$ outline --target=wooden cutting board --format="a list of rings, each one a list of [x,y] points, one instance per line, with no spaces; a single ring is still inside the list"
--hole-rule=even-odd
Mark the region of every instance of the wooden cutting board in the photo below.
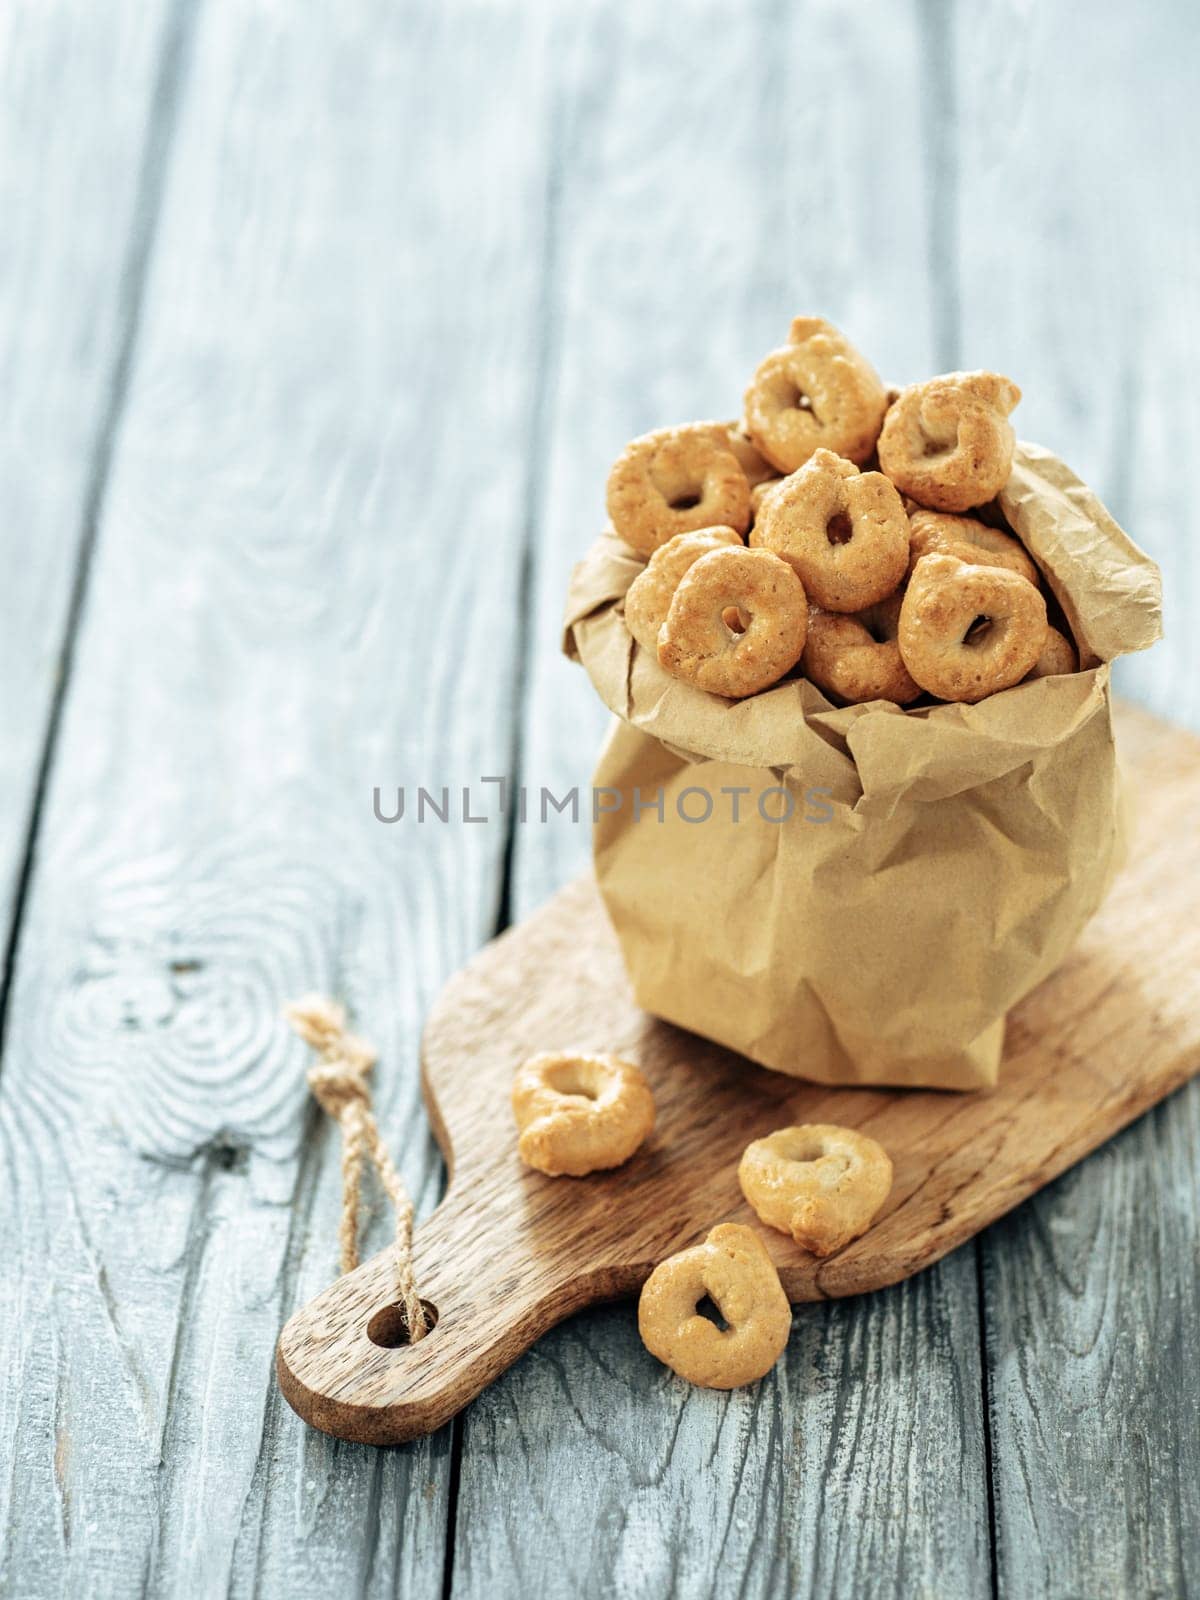
[[[1118,722],[1122,759],[1133,782],[1138,828],[1134,857],[1067,963],[1011,1014],[999,1089],[975,1094],[826,1088],[783,1077],[637,1011],[591,875],[570,884],[534,916],[497,939],[447,984],[427,1023],[422,1061],[427,1110],[452,1174],[446,1198],[415,1237],[416,1277],[439,1320],[417,1347],[398,1344],[388,1251],[341,1278],[290,1319],[279,1340],[277,1366],[284,1395],[306,1421],[335,1435],[376,1444],[401,1441],[435,1430],[472,1399],[554,1323],[596,1301],[635,1293],[655,1264],[729,1218],[759,1226],[794,1302],[853,1294],[890,1285],[938,1259],[1070,1166],[1200,1069],[1200,740],[1125,708]],[[618,1172],[577,1179],[543,1177],[519,1164],[508,1096],[514,1067],[530,1052],[575,1046],[619,1052],[642,1064],[656,1095],[659,1122],[649,1144]],[[840,1254],[822,1262],[755,1220],[740,1196],[735,1169],[746,1142],[792,1122],[831,1122],[866,1129],[888,1149],[895,1164],[895,1189],[875,1226]]]

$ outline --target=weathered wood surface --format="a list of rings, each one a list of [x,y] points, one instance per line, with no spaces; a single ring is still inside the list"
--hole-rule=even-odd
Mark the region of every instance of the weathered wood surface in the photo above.
[[[916,7],[748,9],[736,27],[727,9],[700,4],[684,28],[670,8],[626,7],[620,29],[603,9],[573,38],[565,89],[555,340],[555,400],[536,538],[528,697],[522,746],[528,780],[560,790],[589,774],[604,723],[584,675],[551,654],[568,573],[599,525],[607,464],[631,435],[671,419],[735,414],[748,375],[800,304],[819,306],[859,338],[886,373],[936,371],[940,240],[930,230],[926,70],[936,31]],[[702,1394],[661,1372],[640,1347],[631,1309],[590,1315],[552,1333],[465,1414],[454,1590],[481,1598],[523,1586],[541,1594],[838,1594],[987,1593],[989,1553],[975,1262],[961,1252],[918,1279],[865,1301],[812,1309],[799,1318],[781,1367],[754,1394]],[[526,914],[585,861],[587,830],[564,824],[518,831],[513,905]]]
[[[643,1353],[625,1307],[582,1317],[549,1337],[434,1444],[378,1455],[309,1436],[273,1393],[269,1353],[279,1321],[332,1271],[337,1154],[300,1094],[304,1051],[275,1030],[275,1008],[299,982],[342,988],[386,1053],[378,1090],[387,1128],[427,1209],[441,1181],[414,1095],[419,1018],[442,977],[489,933],[497,906],[529,910],[582,863],[587,837],[569,824],[520,830],[506,879],[499,829],[427,827],[417,843],[362,821],[371,786],[513,772],[558,789],[587,777],[603,718],[583,680],[552,654],[564,573],[594,528],[606,463],[629,433],[667,417],[728,410],[748,366],[801,304],[841,319],[894,377],[995,361],[1025,385],[1022,428],[1080,469],[1165,567],[1169,640],[1124,673],[1125,686],[1164,713],[1200,726],[1187,452],[1194,450],[1196,15],[1187,8],[904,5],[655,8],[595,0],[573,7],[420,3],[283,9],[259,0],[133,6],[26,0],[3,11],[1,314],[2,443],[0,900],[37,842],[0,1085],[0,1210],[11,1245],[0,1268],[2,1591],[20,1596],[62,1593],[541,1593],[1162,1594],[1197,1588],[1197,1093],[1188,1090],[985,1237],[977,1262],[964,1250],[899,1289],[806,1312],[777,1375],[748,1395],[686,1392]],[[95,526],[95,556],[57,728],[54,673]],[[36,840],[29,834],[44,747],[55,758]],[[465,647],[457,668],[439,649],[449,617]]]
[[[987,1093],[890,1092],[797,1083],[642,1013],[635,1004],[613,932],[590,870],[492,943],[448,983],[432,1009],[422,1042],[424,1098],[452,1179],[436,1214],[417,1230],[414,1257],[422,1293],[437,1309],[436,1335],[413,1347],[373,1343],[371,1322],[396,1299],[393,1247],[337,1280],[291,1318],[279,1341],[279,1374],[285,1395],[303,1417],[336,1436],[387,1444],[429,1433],[459,1411],[549,1328],[589,1303],[635,1293],[659,1261],[704,1237],[717,1219],[758,1226],[737,1185],[738,1161],[749,1142],[789,1123],[856,1126],[880,1141],[894,1162],[895,1182],[870,1231],[825,1261],[771,1229],[758,1229],[793,1303],[876,1292],[930,1266],[1109,1139],[1200,1071],[1200,929],[1190,916],[1190,881],[1200,876],[1200,839],[1179,836],[1174,818],[1200,812],[1200,740],[1130,710],[1137,759],[1129,768],[1144,823],[1131,860],[1068,960],[1011,1014],[999,1086]],[[653,1135],[622,1168],[575,1183],[524,1169],[515,1149],[509,1100],[514,1066],[554,1041],[598,1041],[639,1064],[652,1086],[657,1112]]]
[[[124,0],[99,8],[89,0],[60,0],[46,6],[26,2],[0,12],[0,378],[0,588],[3,608],[0,649],[0,951],[6,947],[21,888],[32,816],[38,803],[44,751],[70,628],[76,579],[92,538],[96,503],[107,475],[114,423],[126,377],[162,179],[161,153],[182,41],[179,18],[167,0]]]
[[[428,1206],[442,1181],[416,1088],[418,1023],[439,982],[490,933],[501,894],[503,830],[473,827],[385,828],[373,819],[370,792],[412,774],[436,785],[509,770],[515,702],[530,422],[536,391],[546,169],[543,30],[479,7],[468,30],[436,0],[403,9],[368,0],[310,14],[239,0],[197,12],[152,267],[107,489],[17,958],[0,1102],[4,1231],[0,1326],[5,1405],[6,1583],[11,1594],[441,1594],[450,1438],[396,1455],[350,1450],[306,1431],[278,1397],[271,1358],[279,1326],[335,1271],[339,1162],[304,1090],[305,1051],[278,1019],[282,1001],[313,985],[345,993],[385,1054],[378,1105],[409,1182]]]
[[[1187,726],[1200,728],[1200,632],[1190,622],[1200,581],[1189,487],[1200,436],[1200,401],[1191,376],[1200,362],[1200,314],[1195,291],[1200,212],[1194,169],[1200,13],[1177,4],[1150,8],[1135,29],[1117,7],[1026,6],[1018,0],[992,0],[968,13],[956,7],[953,23],[958,205],[955,239],[961,326],[954,363],[999,362],[1023,383],[1022,431],[1058,449],[1164,568],[1166,644],[1117,666],[1116,683]],[[1200,1367],[1200,1176],[1197,1166],[1200,1085],[1192,1085],[982,1240],[980,1249],[998,1589],[1002,1595],[1173,1596],[1200,1592],[1200,1425],[1195,1376]],[[1194,811],[1177,825],[1193,831],[1200,819]]]

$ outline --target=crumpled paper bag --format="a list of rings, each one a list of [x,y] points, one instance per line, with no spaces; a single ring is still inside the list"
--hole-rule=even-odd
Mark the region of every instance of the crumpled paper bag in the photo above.
[[[1159,570],[1061,461],[1036,445],[1021,444],[998,508],[1039,564],[1073,631],[1083,670],[1072,676],[1022,684],[977,703],[905,709],[881,702],[837,708],[811,683],[797,678],[739,703],[715,697],[669,677],[626,631],[622,598],[644,561],[609,532],[574,572],[568,600],[564,650],[579,660],[617,719],[595,770],[594,868],[639,1004],[647,1011],[739,1051],[764,1066],[819,1082],[970,1089],[997,1081],[1006,1012],[1059,964],[1102,899],[1123,856],[1124,812],[1112,733],[1109,661],[1150,645],[1162,634]]]

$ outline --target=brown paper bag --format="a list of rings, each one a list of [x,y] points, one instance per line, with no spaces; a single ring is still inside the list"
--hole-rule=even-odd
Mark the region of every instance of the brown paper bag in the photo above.
[[[764,1066],[817,1081],[968,1089],[996,1083],[1006,1012],[1060,963],[1105,893],[1123,850],[1123,810],[1112,734],[1109,660],[1152,644],[1161,634],[1160,573],[1060,460],[1034,445],[1020,445],[998,508],[1039,564],[1074,633],[1083,669],[1073,676],[1025,683],[978,703],[906,710],[881,702],[836,709],[814,685],[797,678],[742,702],[728,702],[670,678],[627,633],[622,598],[644,562],[611,534],[600,539],[574,574],[568,602],[565,650],[580,661],[617,719],[595,771],[595,868],[639,1004],[652,1013],[736,1049]]]

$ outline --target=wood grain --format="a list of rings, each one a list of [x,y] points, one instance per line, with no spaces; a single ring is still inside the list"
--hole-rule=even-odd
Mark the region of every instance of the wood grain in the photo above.
[[[0,190],[4,217],[0,264],[0,584],[0,946],[8,957],[18,915],[74,611],[74,586],[91,541],[96,493],[105,476],[127,357],[135,332],[160,174],[156,151],[170,124],[168,100],[179,44],[176,7],[134,0],[99,8],[85,0],[59,0],[53,5],[13,4],[0,15]],[[65,1535],[55,1523],[25,1516],[32,1498],[53,1507],[55,1428],[48,1395],[23,1392],[11,1363],[0,1396],[0,1591],[32,1596],[59,1586],[51,1575]],[[19,1341],[41,1340],[53,1371],[60,1337],[40,1319],[22,1328],[24,1313],[45,1302],[44,1254],[23,1252],[18,1237],[22,1212],[12,1209],[12,1130],[0,1123],[0,1198],[10,1269],[0,1277],[0,1339],[10,1357]],[[35,1186],[59,1183],[59,1162],[38,1162],[31,1174]],[[0,976],[0,1011],[10,992],[8,967]]]
[[[116,446],[19,948],[0,1105],[0,1207],[9,1244],[0,1267],[9,1573],[21,1600],[56,1594],[441,1594],[450,1452],[445,1438],[388,1459],[313,1436],[278,1399],[271,1359],[279,1324],[336,1269],[338,1144],[309,1108],[305,1051],[279,1018],[282,1002],[313,986],[341,993],[389,1063],[376,1092],[392,1148],[426,1209],[441,1188],[442,1168],[418,1104],[418,1021],[440,982],[492,932],[502,883],[503,827],[381,825],[372,814],[373,786],[458,784],[509,771],[517,683],[528,426],[535,382],[546,166],[544,28],[498,8],[454,8],[364,1],[306,12],[235,0],[199,8],[127,406]]]
[[[967,21],[946,15],[954,98],[956,225],[944,244],[956,267],[961,318],[953,359],[1010,370],[1025,392],[1013,420],[1019,435],[1036,439],[1065,458],[1163,568],[1166,646],[1130,659],[1118,668],[1118,688],[1178,724],[1200,731],[1200,633],[1188,623],[1200,598],[1200,573],[1191,557],[1189,485],[1200,435],[1200,400],[1190,379],[1200,358],[1200,323],[1191,264],[1200,240],[1200,206],[1187,134],[1195,116],[1192,88],[1200,61],[1200,14],[1179,3],[1158,6],[1139,28],[1114,7],[1089,18],[1064,8],[1028,7],[1023,0],[986,0]],[[1093,136],[1079,138],[1082,109],[1102,102],[1109,109]]]
[[[788,1349],[772,1374],[755,1387],[724,1394],[694,1389],[659,1365],[641,1346],[631,1305],[603,1307],[571,1319],[544,1337],[467,1411],[470,1477],[460,1493],[454,1584],[470,1593],[514,1593],[531,1585],[546,1596],[753,1594],[844,1596],[929,1593],[928,1574],[939,1574],[947,1595],[986,1593],[988,1550],[978,1378],[971,1365],[978,1346],[973,1263],[961,1252],[907,1283],[868,1297],[807,1306],[796,1316]],[[507,1494],[521,1513],[506,1524],[476,1522]]]
[[[4,612],[0,641],[0,949],[6,948],[14,914],[69,625],[78,566],[90,542],[95,493],[104,476],[150,243],[152,215],[161,176],[155,150],[170,113],[164,97],[172,83],[177,29],[171,0],[118,0],[100,9],[88,0],[58,0],[44,6],[28,1],[6,6],[0,20],[0,191],[5,230],[0,255],[0,566]]]
[[[1123,675],[1133,693],[1197,726],[1196,601],[1187,465],[1195,445],[1195,15],[1182,5],[1087,12],[991,0],[960,16],[950,4],[637,7],[625,0],[561,8],[547,49],[539,7],[464,1],[295,9],[267,2],[14,0],[0,18],[0,323],[3,628],[0,632],[0,922],[33,859],[0,1097],[0,1347],[10,1379],[0,1394],[0,1593],[420,1594],[987,1594],[989,1444],[1001,1594],[1181,1593],[1197,1587],[1197,1085],[1192,1085],[979,1240],[987,1319],[984,1418],[972,1250],[880,1294],[806,1307],[777,1373],[750,1394],[698,1394],[646,1358],[624,1306],[556,1328],[465,1414],[458,1479],[448,1433],[402,1452],[368,1452],[307,1432],[276,1400],[266,1357],[279,1318],[334,1268],[336,1147],[302,1108],[303,1051],[279,1052],[274,1008],[300,984],[341,988],[386,1051],[378,1098],[426,1207],[441,1184],[414,1098],[416,1022],[439,981],[489,933],[497,904],[530,911],[587,858],[585,827],[519,829],[505,876],[495,829],[362,829],[371,785],[511,771],[559,790],[587,776],[603,715],[553,646],[565,572],[596,520],[607,461],[639,426],[720,409],[799,303],[827,310],[896,377],[993,360],[1022,380],[1026,426],[1082,471],[1165,566],[1169,639]],[[471,535],[450,553],[429,529],[428,505]],[[473,641],[455,671],[442,654],[447,617]],[[416,547],[422,564],[406,587],[397,557]],[[138,334],[149,267],[154,328]],[[50,783],[35,840],[43,749]]]
[[[948,254],[961,263],[961,337],[954,364],[994,361],[1020,381],[1026,393],[1014,421],[1072,462],[1164,569],[1165,644],[1118,667],[1116,683],[1164,716],[1200,729],[1200,635],[1189,621],[1200,595],[1188,489],[1197,461],[1200,406],[1191,376],[1200,358],[1200,323],[1194,287],[1200,215],[1190,150],[1200,56],[1200,15],[1178,3],[1155,8],[1136,25],[1113,7],[1082,13],[994,0],[950,27],[957,95],[959,227]],[[1200,1189],[1196,1161],[1200,1084],[1193,1083],[1076,1172],[1037,1196],[1016,1220],[990,1231],[979,1243],[986,1310],[986,1379],[996,1526],[996,1581],[1000,1595],[1174,1596],[1200,1591],[1200,1427],[1193,1379],[1200,1362]]]
[[[535,478],[526,702],[521,731],[522,779],[561,793],[592,771],[606,719],[588,682],[555,651],[568,573],[603,516],[602,489],[609,463],[631,435],[667,420],[732,413],[753,367],[802,306],[823,307],[890,373],[936,371],[942,256],[929,224],[929,182],[943,151],[929,124],[929,75],[939,27],[917,5],[724,7],[690,0],[684,6],[574,6],[589,22],[564,30],[560,41],[556,269],[546,320],[553,378]],[[666,1375],[642,1350],[629,1306],[585,1315],[551,1331],[464,1413],[452,1584],[455,1595],[490,1600],[497,1594],[695,1596],[851,1595],[984,1594],[989,1558],[975,1261],[962,1251],[893,1290],[804,1312],[782,1362],[754,1395],[704,1393]],[[556,819],[516,830],[511,898],[515,916],[529,915],[590,858],[588,823]]]
[[[387,1250],[332,1285],[289,1322],[279,1342],[279,1375],[289,1401],[320,1429],[377,1443],[413,1437],[439,1427],[554,1323],[588,1303],[634,1292],[663,1257],[703,1236],[715,1220],[754,1221],[736,1186],[736,1165],[746,1142],[788,1122],[833,1122],[864,1129],[882,1142],[896,1165],[893,1193],[869,1233],[824,1262],[770,1230],[765,1238],[792,1301],[819,1300],[884,1288],[936,1261],[1106,1140],[1200,1070],[1197,974],[1200,934],[1171,886],[1200,866],[1200,841],[1179,841],[1166,824],[1200,806],[1200,741],[1162,724],[1145,736],[1136,778],[1145,813],[1136,855],[1066,964],[1012,1014],[999,1089],[975,1095],[804,1087],[638,1012],[632,1001],[615,942],[591,878],[579,879],[523,924],[495,941],[443,990],[426,1027],[423,1054],[426,1106],[452,1172],[447,1198],[415,1238],[415,1261],[421,1290],[439,1309],[436,1333],[414,1347],[380,1348],[366,1333],[370,1316],[387,1302],[392,1260]],[[557,1040],[616,1050],[641,1064],[655,1092],[659,1120],[652,1140],[619,1171],[575,1183],[550,1180],[521,1166],[506,1111],[514,1066]]]
[[[1035,1197],[1017,1217],[991,1230],[980,1240],[986,1309],[988,1393],[997,1520],[997,1567],[1003,1592],[1015,1594],[1073,1592],[1115,1597],[1191,1593],[1199,1582],[1200,1479],[1193,1467],[1200,1440],[1200,1418],[1192,1376],[1200,1359],[1200,1253],[1196,1239],[1200,1197],[1200,1083],[1194,1080],[1091,1160]],[[1136,768],[1150,759],[1155,734],[1150,719],[1130,716],[1124,721],[1124,752]],[[1191,898],[1195,875],[1182,857],[1172,881]],[[1146,904],[1145,916],[1162,915],[1166,886]]]

